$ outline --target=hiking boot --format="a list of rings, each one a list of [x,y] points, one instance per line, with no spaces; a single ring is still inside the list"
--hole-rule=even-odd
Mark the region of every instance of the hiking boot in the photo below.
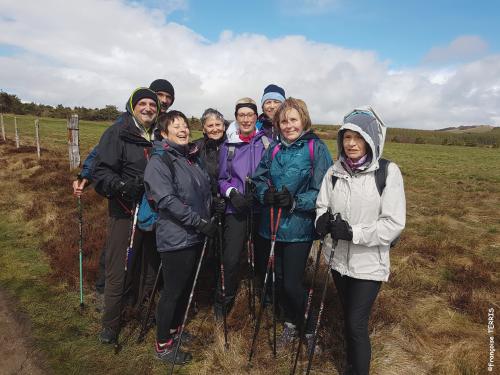
[[[283,331],[277,341],[277,345],[280,349],[284,349],[292,344],[295,339],[297,336],[297,330],[295,325],[289,322],[285,322]]]
[[[117,338],[118,336],[117,332],[110,328],[103,328],[99,336],[99,341],[104,344],[113,344],[117,342]]]
[[[170,339],[167,343],[162,345],[157,342],[155,346],[155,357],[161,361],[168,364],[172,364],[174,362],[174,358],[176,345],[174,345],[174,340]],[[192,355],[187,352],[183,352],[180,348],[175,357],[175,365],[184,365],[192,360]]]

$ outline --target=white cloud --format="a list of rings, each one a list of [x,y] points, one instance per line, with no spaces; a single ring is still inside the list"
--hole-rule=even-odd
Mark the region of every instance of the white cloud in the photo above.
[[[424,58],[424,62],[429,63],[436,63],[464,61],[477,58],[485,54],[488,48],[488,44],[478,36],[472,35],[463,35],[455,39],[446,46],[441,46],[433,47]]]
[[[465,64],[438,68],[423,67],[391,71],[388,62],[380,60],[375,52],[348,49],[329,44],[313,42],[302,36],[290,36],[274,39],[255,34],[237,34],[229,30],[221,32],[219,39],[213,43],[186,27],[165,20],[165,14],[156,10],[151,11],[116,0],[104,1],[88,0],[80,10],[64,1],[49,0],[42,3],[34,1],[29,5],[19,5],[17,1],[4,1],[0,7],[0,43],[19,47],[15,54],[0,56],[0,88],[23,99],[48,104],[99,106],[114,104],[121,108],[135,86],[147,85],[156,78],[167,78],[174,84],[176,91],[175,108],[198,117],[206,107],[217,107],[231,119],[236,99],[249,95],[259,102],[264,87],[271,82],[285,87],[288,95],[302,98],[307,102],[314,122],[336,123],[353,107],[364,104],[372,104],[389,126],[432,128],[474,123],[499,124],[500,112],[500,56],[492,55]]]

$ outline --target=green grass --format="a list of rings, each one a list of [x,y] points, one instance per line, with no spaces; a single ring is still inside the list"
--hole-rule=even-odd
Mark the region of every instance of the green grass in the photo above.
[[[384,157],[397,162],[403,172],[407,202],[407,226],[397,247],[391,250],[391,279],[383,287],[373,311],[371,330],[373,349],[372,373],[478,374],[484,372],[486,310],[496,302],[500,285],[499,233],[500,181],[500,151],[494,148],[447,146],[424,144],[386,143]],[[74,206],[69,187],[73,173],[66,170],[66,124],[64,120],[41,119],[43,152],[40,164],[35,159],[34,151],[29,148],[16,152],[11,144],[0,144],[0,207],[5,215],[0,216],[0,285],[18,298],[22,309],[32,317],[36,343],[44,350],[55,373],[63,374],[112,373],[162,373],[166,368],[152,360],[153,331],[142,345],[131,343],[116,357],[110,348],[97,344],[100,317],[89,307],[82,316],[78,311],[76,228]],[[189,325],[209,344],[196,347],[196,361],[184,369],[184,373],[244,373],[250,328],[244,306],[233,314],[230,335],[232,343],[230,355],[222,353],[220,330],[214,336],[209,306],[202,306],[201,311]],[[314,364],[315,373],[334,373],[333,366],[341,370],[343,356],[340,314],[334,288],[330,288],[322,340],[328,349]],[[87,200],[96,212],[87,213],[89,240],[104,234],[105,213],[104,202],[90,193]],[[259,357],[252,373],[261,374],[287,373],[289,357],[281,356],[276,362],[268,356],[269,349],[262,340],[264,354]],[[81,122],[82,157],[95,145],[108,123]],[[101,243],[96,240],[86,250],[87,290],[90,289]],[[20,115],[21,144],[28,145],[34,118]],[[8,140],[13,140],[12,119],[5,117]],[[334,156],[336,140],[325,140]]]

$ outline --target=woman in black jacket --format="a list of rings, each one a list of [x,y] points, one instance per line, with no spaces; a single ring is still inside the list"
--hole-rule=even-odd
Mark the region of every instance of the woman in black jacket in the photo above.
[[[200,166],[201,165],[209,175],[213,192],[217,192],[218,169],[219,151],[222,144],[226,138],[225,134],[224,117],[220,112],[212,108],[207,108],[204,112],[201,118],[201,122],[203,129],[203,137],[195,141],[194,142],[198,149]]]
[[[160,116],[158,128],[163,139],[154,143],[153,153],[144,173],[144,181],[147,198],[158,212],[158,219],[156,225],[156,240],[162,263],[162,275],[164,283],[157,309],[157,326],[156,357],[164,362],[183,364],[191,360],[191,355],[180,350],[174,359],[175,344],[179,337],[179,330],[186,307],[196,265],[205,235],[214,236],[216,228],[210,219],[210,207],[211,199],[208,174],[196,163],[196,156],[189,142],[190,129],[185,115],[177,111],[171,111]]]

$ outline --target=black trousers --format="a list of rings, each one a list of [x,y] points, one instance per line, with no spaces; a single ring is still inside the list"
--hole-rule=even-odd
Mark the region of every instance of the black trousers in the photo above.
[[[256,261],[258,264],[258,250],[263,247],[261,237],[256,234],[258,228],[260,215],[257,214],[253,215],[253,226],[250,226],[249,215],[245,214],[238,214],[226,214],[224,222],[223,241],[224,255],[223,259],[225,287],[227,310],[228,314],[232,306],[236,295],[240,279],[240,264],[243,255],[245,263],[247,258],[247,254],[242,254],[243,250],[246,250],[246,244],[248,237],[248,231],[253,227],[253,237]],[[220,274],[217,283],[216,304],[222,304],[222,296],[220,278]],[[256,269],[260,266],[256,263]]]
[[[276,242],[275,247],[275,263],[276,285],[276,291],[279,302],[283,311],[283,316],[285,321],[299,326],[302,322],[306,301],[307,291],[303,283],[307,259],[312,245],[312,241],[306,242]],[[272,280],[271,273],[268,277],[268,295],[271,290]],[[265,248],[270,250],[271,240],[264,240]],[[264,269],[263,275],[266,273]]]
[[[160,254],[162,265],[163,287],[157,307],[157,341],[161,343],[165,343],[171,339],[170,329],[174,329],[181,325],[184,316],[193,282],[197,263],[202,245],[201,243],[181,250],[161,252]]]
[[[368,325],[371,309],[381,287],[381,282],[377,281],[357,279],[342,275],[336,271],[332,270],[334,280],[342,305],[344,313],[344,322],[345,336],[347,347],[347,362],[351,369],[351,374],[358,375],[365,375],[369,374],[371,355],[371,347],[368,329]]]

